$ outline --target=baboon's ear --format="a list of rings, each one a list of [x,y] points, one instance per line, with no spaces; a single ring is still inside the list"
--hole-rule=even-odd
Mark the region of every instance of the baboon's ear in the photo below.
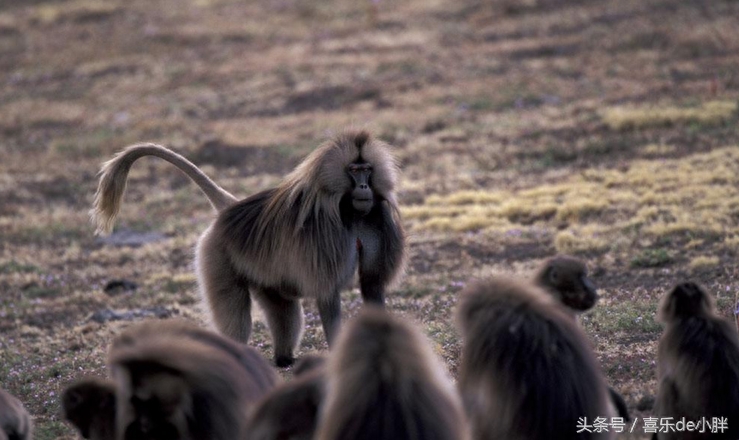
[[[552,285],[556,285],[559,283],[560,275],[558,270],[554,267],[550,266],[547,270],[547,276],[549,280]]]
[[[712,306],[708,294],[697,283],[688,281],[678,284],[667,294],[660,312],[660,319],[666,321],[693,316],[710,311]]]

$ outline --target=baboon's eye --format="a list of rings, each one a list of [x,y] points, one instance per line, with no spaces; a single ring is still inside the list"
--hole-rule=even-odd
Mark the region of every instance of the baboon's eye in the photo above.
[[[549,277],[551,282],[553,283],[557,283],[559,280],[559,275],[557,270],[553,268],[551,270],[550,268]]]

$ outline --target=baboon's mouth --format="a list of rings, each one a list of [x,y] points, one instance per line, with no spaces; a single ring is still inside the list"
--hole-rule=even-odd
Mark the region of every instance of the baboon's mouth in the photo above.
[[[360,199],[356,198],[358,199],[353,199],[353,206],[355,210],[365,213],[369,212],[369,211],[372,207],[373,203],[373,199],[372,198]]]
[[[565,300],[566,305],[571,308],[577,310],[581,311],[585,311],[593,307],[597,301],[597,296],[593,298],[585,297],[571,297],[567,300]]]

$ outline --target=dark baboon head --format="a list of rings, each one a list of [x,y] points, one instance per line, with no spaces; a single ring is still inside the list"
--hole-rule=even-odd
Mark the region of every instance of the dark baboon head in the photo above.
[[[131,327],[115,339],[110,349],[108,362],[118,390],[117,407],[117,434],[119,439],[230,439],[239,438],[245,434],[245,421],[248,409],[274,386],[277,379],[276,374],[262,357],[252,349],[187,323],[168,321],[153,321]]]
[[[115,440],[115,417],[116,391],[114,382],[104,379],[90,377],[79,380],[65,389],[62,396],[62,407],[63,417],[74,425],[79,431],[83,438],[93,440]]]
[[[546,260],[535,276],[536,283],[559,299],[562,304],[576,311],[586,311],[594,306],[598,298],[596,288],[588,277],[586,265],[579,259],[568,256],[556,256]]]
[[[340,336],[338,344],[327,366],[327,393],[316,438],[320,440],[362,439],[453,440],[468,438],[468,431],[459,400],[449,380],[425,339],[416,328],[380,309],[367,306]]]
[[[313,357],[306,363],[299,361],[295,368],[295,377],[290,381],[279,386],[262,399],[251,414],[249,419],[248,430],[249,440],[313,440],[319,416],[320,407],[324,399],[326,378],[323,357]]]
[[[660,305],[658,313],[658,320],[663,323],[667,323],[693,316],[707,316],[714,313],[715,308],[713,298],[699,284],[692,282],[684,282],[677,285],[667,294],[663,298]]]

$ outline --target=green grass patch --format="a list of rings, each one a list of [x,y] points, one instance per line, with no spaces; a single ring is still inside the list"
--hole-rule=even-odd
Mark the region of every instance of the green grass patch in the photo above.
[[[0,263],[0,274],[23,273],[36,273],[41,271],[40,268],[32,264],[23,263],[13,260]]]
[[[41,286],[34,286],[29,287],[23,291],[23,295],[28,299],[39,299],[56,297],[61,294],[60,290],[57,288]]]
[[[45,420],[36,424],[34,428],[34,440],[55,440],[69,434],[70,430],[65,423],[55,420]]]
[[[630,263],[631,267],[638,268],[642,268],[661,267],[669,264],[673,262],[673,258],[667,250],[663,248],[659,248],[657,249],[646,249],[632,259]]]
[[[616,303],[611,303],[606,306],[598,307],[594,308],[587,320],[582,320],[582,323],[588,333],[615,332],[622,332],[634,335],[649,333],[657,334],[662,332],[662,326],[655,319],[657,307],[657,302],[637,299],[632,301],[623,301]]]

